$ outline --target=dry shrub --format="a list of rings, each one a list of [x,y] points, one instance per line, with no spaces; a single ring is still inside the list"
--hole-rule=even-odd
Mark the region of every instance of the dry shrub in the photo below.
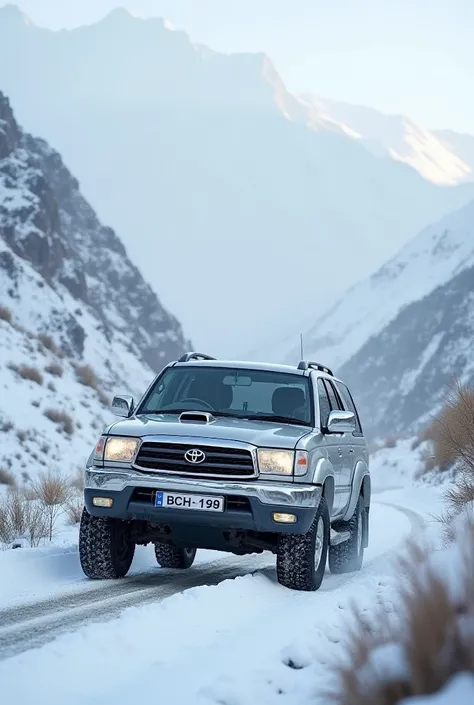
[[[44,410],[44,415],[50,420],[60,426],[66,434],[71,435],[74,433],[74,423],[72,418],[70,415],[63,411],[51,409]]]
[[[456,468],[456,476],[453,486],[449,488],[445,494],[445,499],[447,506],[447,511],[441,518],[448,539],[452,539],[450,524],[458,514],[474,501],[474,389],[458,382],[453,388],[442,411],[427,432],[432,441],[435,464],[442,469]]]
[[[85,386],[89,387],[97,391],[99,383],[98,379],[93,369],[88,365],[83,366],[78,366],[75,368],[76,376],[79,382]]]
[[[386,448],[392,449],[390,448],[395,448],[397,444],[397,438],[393,436],[389,436],[391,437],[386,438],[384,445],[385,449]]]
[[[37,337],[40,342],[44,348],[55,354],[57,353],[57,348],[53,338],[49,335],[45,333],[40,333]]]
[[[9,487],[15,487],[16,483],[16,481],[12,473],[8,470],[4,468],[0,468],[0,485],[5,485]]]
[[[0,320],[6,321],[7,323],[11,323],[12,319],[12,314],[10,310],[4,306],[0,304]]]
[[[75,495],[67,501],[65,506],[65,510],[68,520],[71,525],[75,525],[79,523],[84,509],[84,501],[82,495]]]
[[[40,503],[35,501],[31,501],[24,495],[15,490],[7,494],[0,502],[0,540],[4,543],[9,543],[19,538],[26,538],[32,547],[38,546],[42,539],[46,537],[48,533],[48,525],[47,518]]]
[[[62,506],[66,506],[71,497],[71,491],[69,479],[60,475],[48,473],[40,475],[38,479],[33,482],[31,486],[31,491],[35,499],[39,502],[42,507],[47,520],[48,532],[49,540],[52,540],[57,519],[62,510]]]
[[[45,371],[50,374],[56,377],[62,377],[63,374],[63,370],[62,366],[57,363],[53,363],[45,367]]]
[[[24,379],[32,381],[40,385],[44,384],[43,383],[43,376],[37,368],[31,366],[23,365],[16,370],[20,376]]]
[[[359,613],[349,638],[349,661],[337,669],[337,690],[331,694],[331,699],[340,705],[394,705],[405,698],[435,694],[456,674],[466,672],[474,673],[474,525],[470,524],[470,539],[463,542],[459,564],[449,567],[458,572],[455,590],[449,583],[450,573],[442,577],[429,565],[429,552],[412,546],[401,568],[407,578],[400,588],[400,606],[397,615],[390,615],[381,607],[369,620]]]
[[[460,461],[471,468],[474,474],[474,389],[460,383],[456,383],[451,390],[441,412],[426,432],[427,437],[433,442],[433,452],[439,469],[445,469]]]

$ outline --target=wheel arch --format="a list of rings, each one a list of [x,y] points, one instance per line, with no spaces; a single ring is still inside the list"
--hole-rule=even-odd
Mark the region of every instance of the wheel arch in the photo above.
[[[323,495],[325,498],[330,516],[331,516],[334,504],[335,492],[335,476],[334,469],[330,461],[326,458],[320,458],[316,464],[313,474],[312,483],[321,486],[323,489]]]
[[[363,496],[365,508],[370,507],[371,491],[371,482],[368,465],[363,461],[359,461],[356,466],[352,482],[352,486],[351,497],[349,503],[342,519],[346,521],[350,520],[354,512],[360,495]]]

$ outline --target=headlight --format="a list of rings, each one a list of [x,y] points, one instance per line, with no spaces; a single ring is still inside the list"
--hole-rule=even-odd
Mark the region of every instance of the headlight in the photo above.
[[[108,438],[105,449],[104,460],[108,461],[127,462],[131,462],[134,457],[140,441],[140,439],[134,438],[128,438],[115,437],[111,438]]]
[[[294,459],[294,451],[284,450],[258,449],[257,452],[259,469],[261,473],[277,474],[284,475],[293,475]]]

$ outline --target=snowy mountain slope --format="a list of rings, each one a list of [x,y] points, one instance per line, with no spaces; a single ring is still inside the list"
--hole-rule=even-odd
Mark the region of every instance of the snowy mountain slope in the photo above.
[[[433,133],[444,146],[461,157],[464,162],[468,165],[471,171],[471,174],[474,174],[474,135],[464,134],[449,130],[434,130]]]
[[[106,408],[111,393],[124,388],[141,393],[154,374],[165,362],[179,354],[186,346],[178,321],[164,310],[153,292],[127,257],[125,249],[113,231],[101,225],[94,212],[81,195],[78,184],[63,164],[59,155],[43,141],[24,133],[17,124],[7,99],[0,93],[0,467],[11,473],[17,482],[41,469],[71,471],[82,464],[109,414]]]
[[[321,312],[349,285],[370,273],[426,224],[465,204],[474,194],[473,184],[441,189],[423,179],[414,169],[386,158],[376,158],[353,139],[330,127],[288,92],[268,58],[261,54],[223,55],[193,44],[184,32],[170,31],[160,19],[140,20],[119,9],[95,25],[57,33],[35,27],[12,7],[0,11],[0,83],[13,98],[22,122],[55,145],[79,177],[85,194],[97,208],[102,218],[119,228],[134,258],[152,284],[160,287],[199,347],[217,355],[232,355],[290,327],[303,300],[317,300]],[[314,263],[344,251],[337,279],[325,266],[314,277]],[[298,286],[283,286],[298,271]],[[250,282],[249,271],[259,273]]]
[[[402,434],[416,430],[422,424],[428,422],[439,409],[450,385],[456,380],[472,384],[474,380],[474,357],[472,353],[474,336],[474,258],[470,256],[471,266],[464,267],[449,280],[426,296],[408,305],[378,334],[369,339],[341,370],[341,374],[350,382],[368,432],[382,436]]]
[[[426,228],[392,259],[372,276],[349,290],[342,299],[314,324],[304,336],[306,357],[320,360],[333,367],[339,368],[357,353],[370,337],[376,335],[395,318],[405,306],[425,296],[438,287],[446,283],[457,273],[474,263],[474,201],[462,209],[445,217],[435,224]],[[286,352],[285,359],[295,362],[300,352],[295,339],[293,347]]]
[[[304,94],[301,98],[319,118],[320,124],[332,126],[356,140],[376,156],[385,156],[412,166],[426,179],[439,185],[456,184],[474,180],[474,136],[462,135],[449,131],[431,131],[420,127],[403,115],[386,115],[374,109],[318,97],[310,94]]]

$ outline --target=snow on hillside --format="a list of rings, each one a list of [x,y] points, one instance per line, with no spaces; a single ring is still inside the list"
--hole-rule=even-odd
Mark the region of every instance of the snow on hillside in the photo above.
[[[341,369],[340,373],[350,384],[364,422],[366,432],[371,436],[413,432],[430,423],[434,415],[439,411],[450,388],[457,381],[470,385],[474,384],[474,360],[472,354],[472,342],[474,338],[474,263],[470,257],[454,276],[425,296],[404,307],[377,335],[373,335]]]
[[[474,157],[473,148],[468,140],[474,145],[474,137],[464,136],[453,133],[434,132],[420,127],[403,115],[386,115],[374,109],[305,94],[301,98],[319,118],[319,122],[336,129],[358,141],[376,156],[385,156],[412,166],[425,178],[434,183],[442,185],[455,184],[474,180]]]
[[[408,304],[422,298],[464,269],[474,263],[474,201],[462,209],[445,217],[435,224],[426,228],[400,251],[392,260],[382,267],[373,276],[350,289],[339,302],[314,324],[304,337],[306,358],[319,360],[334,368],[339,368],[358,352],[370,337],[381,331]],[[296,345],[284,355],[286,360],[294,362],[300,353]]]
[[[92,209],[80,194],[78,183],[65,168],[59,155],[44,142],[24,133],[17,124],[7,99],[0,93],[0,457],[1,481],[23,483],[40,471],[51,470],[72,473],[82,466],[104,425],[112,419],[107,407],[113,393],[127,390],[140,395],[163,364],[180,353],[186,345],[178,322],[163,309],[156,296],[127,257],[124,247],[112,230],[101,225]]]
[[[85,323],[89,323],[86,349],[81,357],[65,355],[59,348],[51,349],[48,337],[36,337],[33,327],[25,328],[19,321],[39,319],[43,321],[46,313],[63,308],[65,304],[74,305],[74,300],[64,301],[44,284],[33,272],[23,271],[17,292],[24,303],[11,323],[0,319],[0,466],[19,485],[26,484],[40,472],[56,472],[72,476],[82,468],[104,426],[114,420],[107,407],[114,392],[141,394],[153,377],[153,372],[121,344],[111,346],[104,341],[94,318],[86,315]],[[0,279],[0,300],[5,301],[3,283]],[[86,373],[89,367],[97,378],[97,382]],[[113,371],[108,367],[113,360]]]

